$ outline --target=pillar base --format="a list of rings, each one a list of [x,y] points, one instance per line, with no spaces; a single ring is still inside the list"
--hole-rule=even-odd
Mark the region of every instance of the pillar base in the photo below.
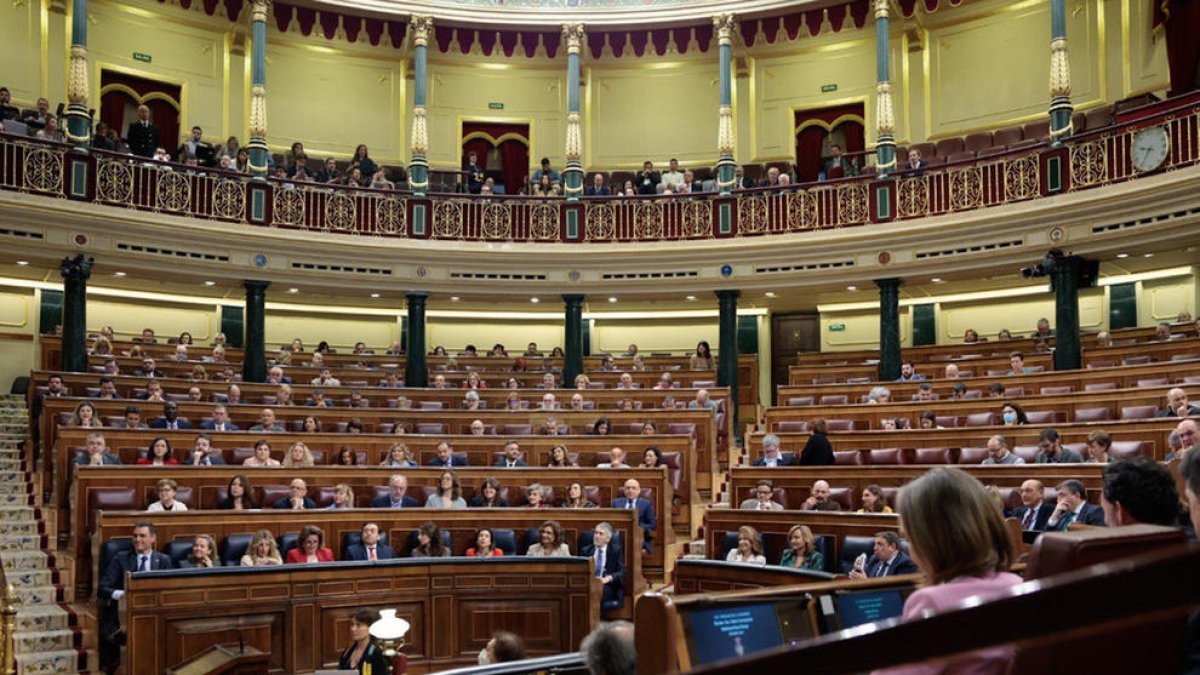
[[[252,178],[256,180],[266,180],[270,168],[268,162],[269,151],[265,139],[258,137],[252,137],[246,146],[248,151],[249,157],[248,165]]]
[[[429,185],[429,168],[426,159],[421,155],[414,155],[408,169],[408,181],[409,189],[413,192],[415,196],[421,197],[425,196],[428,191]]]
[[[733,190],[737,188],[735,175],[736,163],[732,156],[724,155],[719,158],[716,169],[717,175],[717,187],[720,195],[727,196],[731,194]]]
[[[583,168],[581,164],[578,160],[572,160],[567,162],[566,166],[563,173],[563,182],[564,194],[569,201],[577,201],[584,193],[584,184],[585,176]]]
[[[91,119],[85,106],[81,104],[70,104],[67,109],[66,134],[66,139],[73,145],[72,152],[85,154],[90,150],[92,138]]]

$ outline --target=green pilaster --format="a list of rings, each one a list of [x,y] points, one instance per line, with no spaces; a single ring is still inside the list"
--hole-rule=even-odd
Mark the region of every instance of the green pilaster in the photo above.
[[[1059,258],[1052,274],[1055,297],[1056,316],[1054,362],[1055,370],[1069,370],[1082,368],[1081,357],[1080,322],[1078,298],[1086,261],[1076,256]]]
[[[1049,113],[1050,117],[1050,136],[1054,145],[1058,145],[1072,133],[1071,120],[1073,109],[1070,98],[1071,82],[1067,49],[1065,0],[1051,0],[1051,30],[1052,34],[1051,47],[1050,90],[1052,99]]]
[[[271,282],[266,281],[246,280],[244,284],[246,295],[245,309],[243,378],[244,382],[264,382],[266,378],[265,333],[265,293]]]
[[[735,23],[732,13],[714,17],[714,26],[718,36],[719,80],[720,87],[718,143],[717,184],[719,194],[728,196],[736,186],[735,172],[736,166],[734,155],[736,145],[732,114],[732,46]]]
[[[429,292],[411,291],[406,293],[407,305],[407,322],[406,387],[425,387],[428,383],[426,359],[426,321],[425,312],[427,300],[429,296]]]
[[[413,108],[413,124],[410,142],[411,157],[408,174],[409,186],[415,197],[425,197],[429,188],[429,167],[426,157],[428,150],[428,137],[426,117],[427,59],[427,45],[432,26],[432,18],[427,16],[413,16],[410,24],[413,37],[414,50],[413,63],[414,75]],[[424,228],[424,210],[420,215],[420,226]]]
[[[580,107],[580,64],[584,31],[582,24],[565,24],[563,28],[563,37],[567,47],[567,94],[568,110],[565,147],[566,164],[563,175],[563,185],[564,193],[569,202],[577,202],[583,194],[584,176],[582,162],[582,137]]]
[[[249,156],[249,166],[252,176],[260,180],[265,179],[268,171],[268,149],[266,140],[267,130],[266,95],[266,30],[267,4],[266,0],[255,0],[252,6],[252,49],[251,68],[252,80],[249,125],[250,138],[247,144]]]
[[[896,125],[894,107],[890,87],[890,29],[888,0],[875,0],[877,63],[877,100],[876,121],[877,125],[876,158],[877,175],[883,180],[894,169],[896,163],[894,133]]]
[[[739,428],[738,412],[738,380],[737,376],[738,346],[737,300],[741,291],[733,289],[715,291],[719,301],[719,355],[717,369],[717,378],[718,386],[730,388],[730,394],[727,410],[729,415],[733,416],[735,430]]]
[[[565,304],[565,343],[564,347],[565,357],[562,386],[566,388],[573,388],[576,377],[583,372],[584,340],[584,332],[582,314],[582,306],[585,296],[576,294],[563,294],[562,298]]]
[[[70,56],[70,67],[68,77],[68,99],[66,129],[66,138],[78,152],[86,152],[91,142],[91,119],[87,108],[89,96],[88,79],[88,68],[86,55],[87,45],[87,27],[88,9],[86,0],[72,0],[72,30]]]
[[[901,354],[900,323],[899,318],[899,288],[902,280],[896,278],[875,280],[880,292],[880,344],[879,381],[892,381],[900,378]]]
[[[80,254],[72,258],[64,258],[61,263],[60,271],[64,281],[64,289],[62,313],[62,370],[69,372],[87,372],[86,321],[86,292],[93,262],[92,258]]]

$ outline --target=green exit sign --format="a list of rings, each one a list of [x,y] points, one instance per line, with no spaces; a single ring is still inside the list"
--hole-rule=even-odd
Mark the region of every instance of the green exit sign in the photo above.
[[[837,91],[839,85],[835,84],[826,84],[821,86],[821,93],[828,93]]]
[[[152,56],[149,54],[134,52],[133,55],[133,59],[140,62],[148,63],[152,63]]]
[[[828,328],[830,332],[841,332],[845,331],[846,327],[844,323],[831,323]]]
[[[492,110],[503,110],[505,105],[501,102],[489,102],[488,108]]]

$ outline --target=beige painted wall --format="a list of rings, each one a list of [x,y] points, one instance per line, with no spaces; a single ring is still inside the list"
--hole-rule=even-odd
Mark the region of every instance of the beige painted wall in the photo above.
[[[33,289],[17,288],[0,288],[0,352],[0,393],[7,393],[14,378],[27,374],[34,362],[39,302],[39,293]]]

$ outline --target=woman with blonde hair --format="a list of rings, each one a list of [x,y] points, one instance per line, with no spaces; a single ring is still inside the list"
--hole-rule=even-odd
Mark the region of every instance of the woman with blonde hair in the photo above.
[[[87,401],[83,401],[76,406],[69,422],[69,426],[92,428],[103,426],[96,414],[96,410],[93,404]]]
[[[221,561],[216,558],[217,550],[214,538],[208,534],[198,534],[194,538],[192,550],[184,560],[180,562],[180,568],[209,568],[221,566]]]
[[[814,536],[810,528],[804,525],[795,525],[788,532],[788,549],[781,555],[780,566],[819,571],[824,571],[824,561],[823,554],[817,550]]]
[[[311,451],[305,443],[297,441],[288,450],[283,461],[283,466],[288,468],[301,467],[314,467],[314,459]]]
[[[102,336],[99,336],[94,339],[90,353],[92,355],[110,355],[112,352],[111,344],[108,339]]]
[[[986,601],[1021,583],[1023,579],[1008,571],[1013,561],[1013,553],[1003,520],[980,482],[959,469],[944,467],[929,471],[901,489],[898,503],[902,527],[908,538],[910,556],[925,576],[925,584],[906,599],[903,612],[903,619],[919,618],[928,610],[941,611],[956,607],[964,600],[972,597]],[[1016,650],[1009,645],[977,651],[935,664],[918,664],[879,672],[909,675],[932,673],[1007,673],[1014,659]]]
[[[193,367],[189,378],[191,382],[205,382],[209,380],[209,376],[204,366],[199,364],[198,364]]]
[[[270,530],[263,529],[256,532],[245,554],[240,561],[240,566],[254,567],[276,565],[281,565],[283,561],[278,549],[274,535]]]
[[[334,488],[334,500],[326,509],[350,509],[355,508],[355,496],[352,488],[347,484],[337,484]]]
[[[729,551],[726,557],[727,562],[765,565],[766,562],[759,533],[756,529],[750,526],[740,526],[738,531],[737,545]]]
[[[581,373],[575,377],[574,382],[576,390],[586,390],[590,388],[590,380],[586,374]]]
[[[395,443],[391,447],[386,455],[380,465],[383,466],[397,468],[415,468],[419,465],[413,460],[411,453],[405,444],[401,443]]]

